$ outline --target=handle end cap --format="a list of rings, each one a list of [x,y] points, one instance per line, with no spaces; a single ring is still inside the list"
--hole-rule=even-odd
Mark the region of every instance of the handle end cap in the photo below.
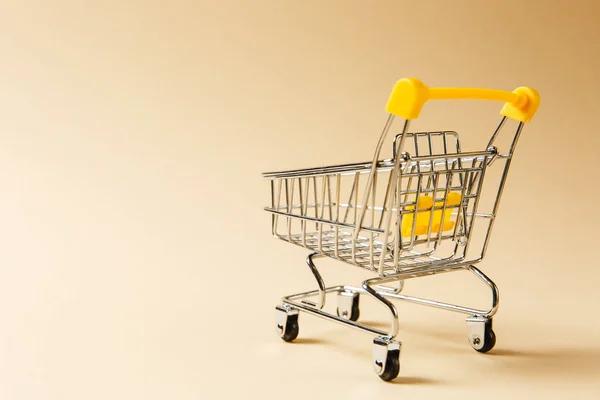
[[[520,100],[518,103],[505,103],[501,111],[501,115],[525,123],[530,122],[537,110],[540,104],[540,95],[535,89],[528,87],[519,87],[512,92],[518,96]]]
[[[429,88],[419,80],[415,78],[405,78],[397,81],[391,93],[386,106],[386,110],[388,113],[396,115],[408,120],[417,118],[424,104],[429,99]]]

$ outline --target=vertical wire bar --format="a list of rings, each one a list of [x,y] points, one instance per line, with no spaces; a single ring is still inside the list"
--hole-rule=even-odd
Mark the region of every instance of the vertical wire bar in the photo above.
[[[453,241],[456,241],[460,223],[460,218],[462,213],[463,214],[467,212],[463,209],[463,205],[465,202],[464,198],[465,194],[466,186],[462,185],[461,189],[461,193],[460,204],[458,208],[458,212],[456,218],[456,225],[454,230]],[[459,178],[463,183],[463,179],[460,179],[461,176],[462,178],[462,174],[465,174],[465,179],[467,179],[466,172],[462,171],[459,170],[458,175],[459,173]],[[462,212],[465,211],[464,213]]]
[[[400,168],[402,159],[400,150],[402,149],[410,123],[409,120],[405,120],[401,137],[397,155],[394,161],[394,166],[391,172],[390,182],[393,187],[389,189],[392,196],[389,196],[388,203],[388,211],[386,220],[386,224],[383,235],[382,249],[379,264],[378,270],[380,276],[383,276],[385,263],[385,259],[388,243],[387,243],[390,231],[390,226],[393,207],[393,201],[395,197],[396,183],[395,177],[398,176],[395,174],[401,174]],[[395,206],[400,207],[400,203]]]
[[[318,248],[320,253],[322,253],[322,249],[323,231],[324,225],[323,221],[325,206],[326,181],[325,176],[322,176],[321,179],[322,179],[321,200],[321,206],[320,217],[319,219],[321,220],[320,225],[318,240]]]
[[[467,239],[467,241],[470,234],[469,230],[469,226],[471,226],[471,220],[475,217],[473,212],[470,218],[468,217],[469,207],[473,206],[474,202],[475,202],[473,198],[470,198],[467,203],[464,213],[466,223],[464,227],[464,234]],[[470,173],[470,177],[467,184],[468,184],[467,194],[472,197],[473,191],[475,184],[478,180],[479,175],[479,171],[473,169]],[[476,162],[477,161],[473,160],[471,169],[476,166]]]
[[[285,178],[283,179],[279,179],[278,184],[279,182],[278,189],[277,208],[278,212],[281,207],[281,196],[283,183],[285,179]]]
[[[301,177],[298,177],[298,187],[299,193],[300,209],[300,213],[302,217],[306,217],[306,207],[303,196],[303,192],[302,179]],[[305,230],[306,220],[302,218],[300,221],[301,229],[300,229],[302,240],[301,238],[302,244],[302,246],[306,247],[306,235]]]
[[[377,166],[379,159],[380,152],[386,137],[394,119],[394,114],[389,114],[388,118],[384,127],[381,134],[375,150],[372,162],[371,167],[366,184],[365,191],[363,198],[363,206],[361,209],[357,225],[359,228],[363,221],[364,215],[366,211],[365,208],[368,202],[369,193],[371,189],[372,181],[377,169]],[[353,240],[354,242],[358,236],[360,229],[356,229],[355,230]]]
[[[283,179],[279,179],[278,181],[278,185],[277,204],[276,208],[278,212],[281,206],[281,195],[283,183]],[[279,215],[276,215],[275,224],[277,229],[278,225]]]
[[[285,182],[285,194],[286,206],[286,210],[288,214],[291,213],[291,208],[289,198],[289,189],[288,180],[286,177]],[[292,217],[288,216],[286,218],[286,222],[288,237],[287,236],[288,242],[292,243],[291,242],[291,218]]]
[[[473,204],[473,209],[471,219],[469,225],[467,239],[464,252],[466,254],[471,241],[471,232],[473,228],[476,217],[475,217],[480,199],[481,190],[487,168],[487,163],[482,162],[482,168],[478,182],[476,193]]]
[[[427,245],[429,245],[431,241],[432,228],[433,224],[433,218],[436,200],[436,194],[438,189],[439,179],[439,172],[436,172],[433,176],[434,183],[433,192],[433,203],[431,208],[429,212],[429,221],[427,235]]]
[[[468,203],[469,199],[465,201],[464,195],[465,196],[466,187],[464,184],[461,188],[461,198],[460,203],[458,206],[458,213],[456,219],[452,241],[455,243],[453,252],[451,257],[456,258],[464,258],[466,253],[463,246],[463,251],[461,256],[457,257],[458,250],[461,245],[457,239],[459,231],[462,227],[464,235],[466,224],[466,218]],[[461,184],[469,179],[467,171],[462,170],[458,170],[459,178],[461,180]],[[465,174],[463,178],[461,174]],[[463,219],[460,219],[462,215]]]
[[[408,249],[412,251],[416,237],[416,231],[418,211],[418,200],[421,195],[422,181],[423,175],[419,174],[417,179],[417,190],[415,204],[413,214],[413,218],[411,230],[410,240]],[[434,205],[435,203],[435,196],[434,198]]]
[[[373,178],[371,198],[371,222],[369,226],[374,227],[376,217],[375,216],[376,194],[377,186],[378,174],[377,172]],[[370,235],[369,249],[370,253],[369,260],[369,264],[370,268],[374,268],[374,234],[371,230]]]
[[[420,156],[420,148],[418,139],[418,135],[416,132],[413,136],[414,140],[415,150],[415,156],[418,157]],[[419,175],[419,180],[420,178],[421,168],[421,164],[420,162],[416,162],[416,166],[417,172]]]
[[[419,133],[415,133],[411,136],[413,136],[413,138],[415,149],[415,156],[417,156],[417,158],[420,154],[420,150],[418,138]]]
[[[402,245],[401,240],[402,242],[401,222],[400,224],[402,207],[401,205],[402,187],[402,176],[399,172],[396,176],[395,189],[393,194],[395,203],[396,203],[394,221],[394,232],[393,255],[393,267],[395,272],[399,272],[399,262]],[[389,211],[392,213],[393,209]],[[387,242],[385,245],[387,246]]]
[[[447,133],[445,130],[442,134],[443,138],[443,141],[444,155],[448,155],[447,137]],[[448,163],[448,157],[445,157],[446,170],[450,169],[449,168]]]
[[[314,211],[314,215],[317,220],[318,218],[318,204],[317,183],[317,177],[315,176],[312,177],[313,183]]]
[[[358,215],[357,215],[359,207],[358,202],[359,187],[360,179],[360,173],[356,172],[355,176],[356,184],[356,189],[354,193],[354,200],[353,205],[354,203],[353,212],[353,219],[354,217],[353,223],[356,224],[357,219]],[[367,204],[364,204],[363,207],[367,207]]]
[[[415,238],[416,240],[414,229],[415,231],[416,218],[418,211],[418,202],[420,195],[420,189],[422,189],[422,181],[423,177],[421,167],[421,162],[417,161],[416,164],[417,176],[418,174],[417,181],[417,192],[415,200],[415,215],[413,221],[413,231],[411,234],[411,241],[408,249],[412,249]],[[413,137],[414,137],[415,153],[416,157],[419,157],[421,155],[419,143],[418,139],[418,135],[416,132]]]
[[[293,203],[294,185],[294,181],[296,181],[292,178],[286,178],[286,191],[287,189],[286,197],[288,212],[289,214],[293,213]]]
[[[447,133],[445,130],[442,134],[443,140],[444,154],[447,156],[444,158],[445,162],[446,171],[450,171],[450,168],[447,155],[448,155],[448,146]],[[444,207],[445,207],[447,198],[448,188],[452,186],[450,184],[447,179],[446,182],[446,190],[445,192],[446,194],[443,200]],[[437,239],[436,245],[440,243],[439,238]],[[443,228],[443,223],[441,223],[441,224]],[[434,202],[434,207],[435,205],[435,200]],[[433,217],[433,213],[432,211],[432,215]]]
[[[409,195],[410,188],[411,190],[413,180],[413,176],[410,176],[408,179],[407,185],[403,201],[403,203],[406,203],[408,200],[410,193]],[[414,165],[410,167],[409,174],[414,174],[416,169],[416,165]]]
[[[466,187],[468,180],[468,173],[464,171],[464,176],[459,174],[459,180],[462,190],[462,198],[464,201],[464,196],[466,192]],[[456,153],[461,153],[460,141],[458,137],[456,137]],[[463,170],[462,156],[458,156],[457,161],[458,166],[459,170]],[[462,216],[463,218],[463,231],[467,224],[467,219],[466,212],[463,212]],[[464,203],[461,199],[461,205]],[[458,217],[457,219],[457,226],[458,224]],[[454,239],[456,239],[456,235]],[[464,211],[467,209],[463,210]]]
[[[336,222],[340,222],[340,210],[341,192],[340,194],[341,188],[341,173],[337,173],[336,176]]]
[[[326,194],[326,186],[327,182],[324,175],[323,175],[322,179],[322,183],[321,188],[322,186],[321,193],[321,202],[320,219],[324,219],[325,206]]]
[[[318,252],[321,253],[322,249],[322,239],[323,223],[322,221],[318,221],[317,224],[317,230],[318,234],[317,245]]]
[[[482,251],[480,258],[484,257],[488,247],[489,241],[495,220],[499,207],[500,202],[504,189],[506,181],[511,164],[514,153],[524,125],[524,123],[520,122],[515,133],[509,152],[509,156],[506,160],[503,173],[500,182],[492,212],[493,217],[490,222],[488,228]]]
[[[493,144],[499,133],[503,127],[503,126],[506,121],[507,117],[503,116],[499,124],[494,132],[491,137],[488,143],[487,148],[491,147]]]
[[[327,182],[327,192],[328,202],[329,220],[332,221],[333,219],[332,199],[331,190],[331,184],[330,175],[328,175],[326,176]]]
[[[394,176],[393,171],[390,171],[388,182],[386,189],[386,191],[382,205],[382,211],[378,225],[377,224],[378,229],[381,229],[385,213],[389,210],[387,210],[388,199],[392,185],[392,180]]]
[[[337,174],[336,185],[336,222],[339,222],[340,207],[341,193],[340,194],[341,188],[341,174],[339,173]],[[336,224],[335,231],[335,244],[334,253],[336,258],[339,258],[339,237],[340,227]]]
[[[294,213],[294,208],[295,186],[295,179],[293,178],[288,178],[290,182],[290,186],[289,205],[288,204],[289,209],[289,213],[292,214]],[[292,234],[292,227],[294,223],[294,219],[290,217],[288,217],[289,221],[288,226],[288,237],[291,238]]]
[[[432,135],[430,132],[427,136],[428,143],[429,155],[432,156],[433,154],[433,150]],[[429,176],[428,174],[428,179],[426,188],[428,189],[432,186],[431,185],[434,175],[430,174]],[[433,171],[435,167],[435,160],[430,160],[431,164],[430,165],[431,171]]]
[[[433,155],[433,150],[432,137],[431,133],[427,135],[428,142],[429,154],[429,155]]]
[[[270,179],[271,197],[271,209],[275,209],[275,181],[272,179],[271,181]],[[275,237],[276,231],[276,220],[277,222],[276,216],[278,215],[273,213],[271,216],[271,221],[272,233]]]
[[[442,200],[442,210],[440,222],[440,226],[438,231],[437,244],[440,245],[443,236],[445,216],[447,211],[447,203],[449,190],[451,186],[453,178],[453,174],[448,170],[446,172],[447,179],[446,177],[446,186],[443,199]],[[435,206],[435,201],[434,204]]]
[[[394,238],[394,246],[393,263],[395,271],[399,273],[399,263],[400,255],[402,247],[402,239],[401,212],[402,208],[400,204],[401,203],[402,175],[397,173],[396,192],[395,196],[396,200],[396,216],[395,220],[396,226]]]
[[[493,210],[494,217],[496,214],[499,206],[500,200],[502,196],[509,170],[517,143],[520,137],[524,123],[520,122],[511,145],[509,152],[509,158],[507,159],[497,194]]]
[[[324,180],[326,177],[327,185],[327,202],[328,206],[329,216],[328,221],[333,221],[332,201],[331,188],[331,184],[330,175],[325,175]],[[330,224],[327,232],[331,232],[331,229],[335,226],[332,224]]]
[[[318,219],[318,204],[317,183],[317,177],[315,176],[311,179],[313,179],[313,187],[314,207],[314,213],[315,219],[319,220]],[[321,227],[318,221],[315,221],[315,225],[316,233],[318,234],[320,230]]]
[[[499,123],[491,137],[489,141],[486,149],[488,149],[492,146],[498,135],[502,129],[507,119],[507,117],[502,117],[502,118]],[[516,145],[517,144],[513,141],[511,145],[511,149],[514,149],[514,145]],[[477,172],[473,177],[473,183],[477,177]],[[517,135],[515,135],[515,139],[519,140],[518,139]],[[484,159],[486,160],[482,161],[487,163],[487,159]],[[492,158],[493,162],[494,158]],[[516,129],[519,130],[519,128]]]
[[[345,211],[344,216],[343,222],[346,223],[347,221],[350,209],[352,206],[352,200],[354,196],[354,192],[358,189],[356,185],[356,177],[353,182],[353,187],[352,185],[351,191],[349,195],[347,206]]]
[[[471,193],[473,188],[479,177],[479,171],[473,171],[470,184],[470,188],[469,189]],[[477,159],[474,159],[472,165],[474,168],[477,164]],[[485,160],[481,160],[480,163],[481,164],[485,163]]]
[[[358,239],[359,235],[360,227],[357,223],[358,200],[359,184],[360,177],[360,173],[356,171],[355,175],[356,189],[354,193],[354,214],[353,212],[354,220],[354,226],[355,232],[353,236],[351,251],[352,257],[352,261],[356,264],[356,247],[358,243]],[[367,207],[367,203],[363,203],[361,210],[366,207]],[[361,211],[361,214],[364,215],[364,211]]]
[[[303,200],[303,192],[302,178],[298,176],[298,192],[300,204],[300,210],[301,216],[306,216],[306,206]]]
[[[474,185],[477,180],[479,175],[479,171],[473,171],[471,175],[471,180],[469,181],[469,185],[468,194],[471,196]],[[471,168],[475,169],[476,167],[478,158],[474,157],[472,161],[472,163]]]
[[[305,180],[305,211],[304,216],[308,216],[309,201],[310,183],[310,177],[306,177]],[[306,233],[308,222],[304,221],[304,224],[302,228],[303,230],[302,235],[303,233],[303,246],[307,248],[306,237]]]

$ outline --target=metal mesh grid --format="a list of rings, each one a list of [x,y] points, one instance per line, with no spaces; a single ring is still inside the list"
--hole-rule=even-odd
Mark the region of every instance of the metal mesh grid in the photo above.
[[[373,184],[367,188],[365,179],[371,171],[371,163],[360,163],[265,174],[271,181],[271,207],[266,209],[272,213],[273,234],[281,239],[360,267],[387,273],[418,267],[442,265],[461,257],[468,242],[486,166],[493,156],[490,152],[461,153],[458,135],[452,131],[407,134],[407,142],[414,144],[414,156],[404,153],[399,173],[394,173],[394,160],[379,160],[373,179]],[[417,232],[414,222],[421,213],[440,213],[443,219],[449,212],[454,227],[449,231],[441,225],[435,230],[431,221],[426,232]],[[429,195],[433,204],[424,210],[418,207],[418,198]],[[459,204],[448,205],[446,200],[451,192],[460,194]],[[402,221],[412,218],[412,227]],[[393,185],[393,179],[398,179],[397,185]]]

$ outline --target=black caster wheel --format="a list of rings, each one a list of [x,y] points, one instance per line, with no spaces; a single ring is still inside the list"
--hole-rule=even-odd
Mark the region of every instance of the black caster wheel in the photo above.
[[[388,382],[394,380],[399,374],[400,367],[399,358],[399,350],[392,351],[388,351],[386,359],[385,367],[382,372],[378,374],[380,378],[384,381]]]
[[[477,351],[481,353],[486,353],[493,349],[496,343],[496,335],[492,328],[492,318],[474,316],[467,318],[467,325],[470,331],[469,334],[469,339],[472,347]]]
[[[486,353],[493,349],[496,343],[496,336],[494,331],[490,328],[489,331],[487,328],[484,335],[485,335],[484,346],[479,349],[475,350],[482,353]]]
[[[386,382],[394,380],[399,374],[400,368],[400,342],[381,338],[374,340],[373,360],[374,364],[374,370],[381,379]]]
[[[338,316],[351,321],[356,321],[360,318],[359,301],[359,293],[341,292],[338,296],[338,301],[337,314]]]
[[[298,314],[298,310],[291,310],[277,306],[276,309],[276,318],[277,330],[280,336],[283,340],[287,342],[291,342],[297,338],[299,333]]]

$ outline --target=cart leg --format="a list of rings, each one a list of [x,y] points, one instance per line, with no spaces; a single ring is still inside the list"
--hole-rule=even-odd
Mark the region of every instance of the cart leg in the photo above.
[[[492,306],[489,311],[482,313],[474,314],[466,318],[469,341],[472,347],[478,352],[485,353],[491,350],[496,345],[496,336],[492,324],[492,316],[497,312],[499,304],[499,291],[495,283],[475,266],[471,265],[467,268],[485,283],[491,289],[492,297]]]
[[[394,340],[397,335],[399,330],[398,313],[396,307],[379,292],[371,286],[377,286],[382,280],[382,278],[374,278],[364,281],[362,284],[363,289],[369,294],[377,300],[385,305],[389,310],[392,316],[391,326],[390,331],[389,338]],[[388,279],[386,282],[390,280]]]
[[[312,253],[307,257],[306,262],[310,269],[317,282],[318,286],[318,303],[306,302],[316,308],[321,309],[325,306],[326,300],[326,289],[324,281],[315,264],[313,259],[324,256],[317,253]]]
[[[299,326],[298,322],[299,310],[285,303],[281,306],[277,306],[275,316],[277,332],[284,341],[290,342],[296,339],[299,333]],[[306,300],[301,300],[301,302],[314,308],[320,310],[324,307],[326,299],[326,290],[324,282],[313,260],[315,258],[319,257],[320,255],[316,253],[312,253],[307,257],[306,261],[318,284],[318,302],[316,303]]]

